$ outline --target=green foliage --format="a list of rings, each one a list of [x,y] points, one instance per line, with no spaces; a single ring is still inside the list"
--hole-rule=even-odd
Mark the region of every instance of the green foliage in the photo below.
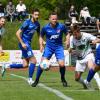
[[[47,8],[41,8],[40,11],[41,12],[40,17],[43,19],[48,19],[49,13],[51,11],[47,10],[45,9]]]
[[[81,9],[82,6],[88,6],[89,9],[92,16],[98,16],[99,12],[100,13],[99,9],[100,11],[100,0],[24,0],[24,4],[25,3],[27,7],[27,12],[28,10],[30,14],[33,7],[34,8],[39,8],[41,12],[42,15],[40,16],[44,19],[47,19],[46,15],[47,17],[51,11],[55,11],[59,14],[59,18],[62,19],[63,19],[67,18],[68,12],[69,9],[71,4],[74,4],[78,12],[79,13]],[[9,0],[2,0],[3,4],[6,5]],[[18,3],[18,0],[12,0],[15,5],[19,4]]]

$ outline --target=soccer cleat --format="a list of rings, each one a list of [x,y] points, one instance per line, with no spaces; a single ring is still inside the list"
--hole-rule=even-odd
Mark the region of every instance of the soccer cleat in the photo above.
[[[4,76],[6,69],[4,64],[1,69],[1,73],[2,77]]]
[[[35,82],[31,84],[32,87],[36,87],[39,82],[39,80],[35,80]]]
[[[84,89],[88,89],[85,83],[81,84],[83,85]]]
[[[86,88],[91,90],[92,88],[90,82],[87,82],[87,80],[84,80],[84,85],[85,83]]]
[[[29,85],[31,85],[35,82],[32,80],[28,79],[27,81]]]
[[[67,87],[68,85],[66,80],[64,80],[66,79],[62,80],[62,83],[64,87]]]

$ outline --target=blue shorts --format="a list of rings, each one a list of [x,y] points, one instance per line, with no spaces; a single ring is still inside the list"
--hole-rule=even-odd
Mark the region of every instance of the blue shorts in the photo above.
[[[99,67],[100,65],[100,45],[99,45],[96,50],[95,61],[95,62]]]
[[[33,54],[31,46],[29,44],[25,44],[27,45],[27,49],[24,49],[20,43],[19,44],[19,48],[21,49],[22,53],[22,58],[29,58],[34,56],[34,54]]]
[[[48,60],[53,56],[51,55],[55,54],[57,60],[64,60],[64,50],[63,46],[58,46],[53,48],[51,47],[46,46],[43,53],[42,57],[44,57],[48,59]]]

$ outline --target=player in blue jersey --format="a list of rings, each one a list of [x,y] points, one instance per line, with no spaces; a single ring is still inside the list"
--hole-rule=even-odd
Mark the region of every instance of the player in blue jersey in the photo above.
[[[89,71],[88,75],[86,80],[84,81],[88,88],[90,88],[90,83],[94,76],[96,72],[100,71],[100,44],[98,44],[96,48],[95,62],[95,68],[94,69]],[[100,91],[100,86],[99,89]],[[94,42],[94,44],[95,44],[95,43]]]
[[[32,38],[35,32],[37,31],[37,32],[39,36],[40,30],[40,25],[38,21],[39,15],[39,11],[38,9],[34,9],[32,13],[32,18],[30,19],[26,19],[23,23],[22,25],[16,33],[17,38],[19,42],[19,47],[22,52],[22,54],[23,64],[12,64],[8,66],[2,66],[2,70],[1,71],[3,77],[5,70],[5,69],[9,67],[12,68],[24,68],[29,66],[29,76],[28,83],[31,84],[32,84],[33,80],[32,82],[32,78],[34,71],[36,63],[36,59],[33,52],[32,53],[31,42]]]
[[[4,55],[2,44],[2,39],[5,32],[5,27],[4,29],[5,22],[6,22],[4,17],[2,17],[4,16],[0,17],[0,55]]]
[[[40,35],[40,50],[42,53],[43,49],[45,50],[44,51],[42,57],[41,63],[45,61],[46,59],[48,62],[54,53],[55,55],[59,65],[61,77],[61,80],[64,87],[67,87],[67,81],[65,79],[65,72],[64,57],[64,50],[62,41],[63,35],[64,32],[66,36],[66,45],[68,45],[69,41],[69,36],[67,28],[66,29],[65,25],[62,24],[57,21],[58,17],[57,19],[57,15],[54,11],[52,14],[51,12],[49,19],[50,23],[49,23],[45,26],[43,27],[41,32]],[[34,83],[33,82],[32,87],[36,87],[37,83],[38,85],[39,79],[43,71],[40,65],[39,64],[37,71],[36,79]],[[43,45],[44,38],[43,40],[45,34],[46,38],[46,44],[45,49]]]

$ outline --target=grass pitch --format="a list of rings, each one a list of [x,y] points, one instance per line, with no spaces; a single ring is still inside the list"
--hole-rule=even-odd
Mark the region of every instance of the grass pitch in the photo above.
[[[7,70],[7,71],[4,77],[0,77],[0,100],[65,100],[56,95],[51,91],[51,92],[45,89],[40,86],[34,87],[29,86],[27,82],[24,79],[10,75],[13,74],[27,78],[28,73],[28,69],[24,70],[15,70],[11,69],[13,70]],[[74,100],[99,100],[100,98],[100,92],[98,89],[97,91],[97,86],[93,78],[92,83],[92,84],[95,89],[95,90],[92,91],[86,90],[83,89],[82,85],[74,81],[74,71],[66,71],[66,78],[68,82],[69,86],[65,88],[66,87],[63,87],[61,82],[60,80],[60,76],[59,71],[54,71],[51,70],[43,72],[43,73],[40,79],[40,83],[41,83],[50,88],[55,89],[61,92],[66,96],[72,98]],[[82,75],[85,79],[87,73],[86,73]],[[35,74],[37,73],[34,73],[33,81],[35,78]]]

